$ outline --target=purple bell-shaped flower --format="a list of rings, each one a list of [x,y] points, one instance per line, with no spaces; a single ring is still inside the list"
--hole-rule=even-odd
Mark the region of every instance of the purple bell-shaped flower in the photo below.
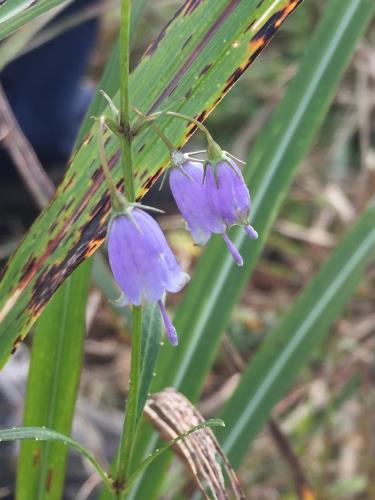
[[[171,170],[169,180],[171,190],[177,205],[185,220],[195,242],[200,245],[205,245],[210,238],[212,233],[224,233],[227,228],[221,216],[214,211],[210,201],[206,183],[204,181],[204,171],[201,163],[192,161],[188,161],[182,165]]]
[[[130,304],[140,305],[144,302],[157,302],[161,310],[168,338],[173,345],[177,345],[178,341],[176,331],[169,318],[162,300],[164,292],[177,292],[181,290],[189,279],[188,275],[182,271],[159,226],[151,216],[141,209],[134,207],[129,207],[127,212],[114,215],[110,224],[108,234],[108,253],[110,265],[116,281],[122,291],[119,304],[124,305]]]
[[[212,233],[221,233],[235,261],[239,266],[243,266],[243,260],[235,246],[228,236],[227,231],[231,225],[242,225],[250,238],[257,239],[258,235],[254,228],[250,225],[249,220],[251,204],[249,191],[239,168],[235,162],[223,152],[222,160],[214,163],[206,162],[204,166],[198,162],[188,161],[176,163],[170,174],[170,187],[177,205],[187,223],[189,229],[196,243],[205,244],[210,238]]]

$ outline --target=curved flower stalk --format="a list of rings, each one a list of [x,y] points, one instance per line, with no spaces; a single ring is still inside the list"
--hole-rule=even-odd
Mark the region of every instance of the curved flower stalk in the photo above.
[[[251,204],[250,194],[239,168],[236,163],[224,153],[217,161],[209,161],[202,163],[188,160],[182,155],[179,161],[175,161],[170,176],[170,187],[177,205],[187,223],[189,229],[195,242],[199,244],[206,244],[213,233],[223,234],[223,238],[237,265],[242,266],[244,261],[227,233],[230,226],[237,225],[243,226],[245,230],[251,239],[257,239],[258,235],[254,228],[250,225],[249,220]]]
[[[140,305],[144,302],[157,302],[161,310],[168,338],[172,345],[178,345],[178,340],[176,331],[168,315],[162,300],[165,292],[177,292],[181,290],[190,278],[187,274],[182,271],[159,226],[155,220],[143,210],[131,205],[126,212],[115,214],[111,221],[108,233],[108,256],[113,275],[122,292],[121,296],[117,303],[122,306],[130,304],[135,305]]]

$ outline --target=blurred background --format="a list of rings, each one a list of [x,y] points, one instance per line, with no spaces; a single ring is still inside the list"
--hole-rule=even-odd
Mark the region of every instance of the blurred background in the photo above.
[[[325,121],[295,180],[251,281],[235,311],[198,407],[205,417],[214,416],[233,391],[244,366],[302,288],[315,273],[375,191],[375,25],[372,26],[356,52]],[[294,386],[277,406],[270,424],[259,434],[239,472],[241,482],[249,498],[266,500],[297,498],[298,480],[314,485],[319,499],[375,499],[375,396],[374,373],[375,329],[375,267],[373,263],[347,308],[318,352],[314,352]],[[37,35],[25,54],[4,66],[0,78],[14,112],[48,174],[55,183],[61,179],[80,124],[110,54],[118,32],[118,2],[110,0],[92,1],[77,0],[44,29],[49,36]],[[75,438],[89,447],[104,463],[110,461],[120,433],[129,372],[130,341],[125,314],[116,314],[97,286],[92,286],[87,309],[87,334],[84,363],[73,433]],[[326,2],[319,0],[305,0],[206,122],[215,139],[238,158],[247,159],[254,139],[261,131],[293,76]],[[0,156],[0,258],[3,265],[39,212],[4,146]],[[9,427],[21,425],[31,335],[0,373],[0,425]],[[168,211],[159,221],[183,267],[192,273],[201,252],[185,230],[167,188],[154,187],[148,195],[148,205],[157,199]],[[180,4],[178,0],[160,0],[146,3],[135,38],[132,59],[133,66]],[[71,452],[65,499],[96,498],[97,479],[83,460]],[[12,499],[17,449],[15,445],[1,445],[0,450],[0,498]],[[189,475],[176,460],[171,471],[171,481],[163,498],[178,498],[179,489],[189,485]],[[189,149],[201,149],[203,143],[197,133],[189,143]],[[172,311],[179,297],[170,297]],[[56,50],[61,56],[56,66]]]

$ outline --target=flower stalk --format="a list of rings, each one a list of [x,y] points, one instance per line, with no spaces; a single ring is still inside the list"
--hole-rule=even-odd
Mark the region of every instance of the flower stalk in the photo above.
[[[131,471],[131,460],[133,452],[137,428],[137,417],[139,394],[140,375],[141,367],[141,347],[142,325],[142,306],[133,306],[133,312],[131,364],[130,378],[124,425],[117,456],[116,471],[114,479],[120,490],[124,487],[127,479]]]
[[[130,122],[129,76],[130,46],[130,22],[131,0],[121,0],[120,33],[119,39],[120,69],[120,118],[119,122],[120,130],[121,154],[121,162],[123,171],[125,195],[130,202],[135,201],[135,193],[133,169],[132,148],[132,134]]]
[[[177,112],[167,111],[165,114],[172,117],[187,121],[196,125],[199,130],[204,133],[208,144],[208,150],[207,148],[208,157],[211,162],[216,161],[220,161],[223,157],[223,152],[219,145],[214,140],[212,136],[205,125],[204,125],[196,119],[183,114]]]
[[[106,128],[105,121],[105,117],[100,117],[99,121],[98,134],[97,138],[98,142],[99,152],[99,157],[104,175],[107,184],[110,192],[111,204],[113,211],[120,212],[124,207],[124,200],[119,192],[110,172],[109,166],[105,152],[104,137],[104,132]]]
[[[121,498],[121,493],[131,470],[131,463],[137,428],[137,411],[140,385],[141,357],[142,313],[142,306],[132,306],[132,335],[131,366],[128,396],[125,413],[125,417],[113,476],[114,482],[118,487],[117,497]],[[121,145],[121,161],[123,172],[125,195],[129,202],[135,202],[135,194],[132,152],[132,136],[130,122],[129,77],[130,42],[130,22],[131,0],[121,0],[120,35],[119,63],[120,67],[120,111],[119,122],[121,135],[120,139]]]

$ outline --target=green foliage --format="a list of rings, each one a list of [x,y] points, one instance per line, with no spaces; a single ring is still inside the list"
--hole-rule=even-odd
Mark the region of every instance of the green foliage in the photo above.
[[[29,21],[37,17],[51,9],[63,3],[67,4],[71,2],[71,0],[67,2],[64,0],[6,0],[0,7],[0,40],[12,33]]]
[[[158,304],[148,304],[143,308],[142,329],[142,348],[141,371],[140,391],[138,405],[138,418],[142,415],[143,409],[146,402],[154,375],[154,371],[158,356],[161,344],[163,331],[163,325],[160,310]]]
[[[138,415],[142,412],[151,385],[155,391],[170,385],[181,391],[190,399],[197,400],[218,350],[223,332],[260,256],[302,159],[306,154],[325,116],[341,78],[358,42],[375,12],[374,0],[330,0],[324,10],[324,15],[304,55],[297,75],[289,86],[284,98],[252,149],[245,177],[253,194],[252,222],[261,236],[257,242],[250,241],[241,230],[233,229],[232,236],[245,261],[243,269],[236,267],[219,237],[214,237],[201,259],[176,315],[175,324],[180,336],[180,348],[164,347],[157,363],[162,332],[158,306],[146,306],[143,318],[141,384]],[[180,111],[203,121],[263,48],[279,25],[300,4],[300,0],[205,0],[183,3],[174,18],[148,50],[131,77],[131,102],[143,112],[162,110]],[[5,362],[14,344],[23,338],[65,278],[103,243],[109,208],[109,203],[98,158],[95,137],[97,124],[90,122],[90,115],[111,114],[99,93],[94,100],[80,133],[78,147],[65,178],[50,205],[36,222],[12,259],[0,285],[0,362]],[[221,414],[227,425],[219,437],[235,466],[240,464],[250,442],[261,428],[275,405],[295,379],[310,354],[326,335],[360,280],[365,264],[375,249],[375,203],[372,203],[274,330],[270,333],[245,371],[238,387]],[[34,342],[24,425],[52,427],[56,430],[30,427],[0,431],[0,441],[26,439],[22,446],[18,474],[18,498],[60,498],[66,461],[66,444],[75,448],[91,462],[107,487],[101,498],[113,497],[113,483],[92,455],[69,437],[81,362],[85,307],[89,272],[81,268],[72,275],[46,308],[38,323]],[[157,457],[177,441],[173,441],[153,453],[157,440],[145,426],[139,434],[136,452],[139,464],[126,486],[132,498],[158,499],[160,485],[165,477],[168,456],[156,460],[139,484],[139,477]],[[133,113],[135,177],[138,198],[142,197],[166,166],[168,155],[163,145],[150,129],[140,131],[138,118]],[[9,0],[0,10],[0,39],[62,2],[54,0]],[[157,123],[177,146],[184,144],[195,130],[192,126],[163,116]],[[118,52],[115,46],[100,86],[118,103]],[[98,260],[94,268],[94,278],[107,296],[114,298],[116,290],[105,266]],[[118,141],[108,135],[106,152],[116,181],[120,179]],[[138,16],[146,0],[136,1],[134,16]]]
[[[203,120],[265,45],[274,31],[299,3],[288,0],[264,0],[257,10],[258,1],[205,0],[192,9],[189,3],[183,5],[173,21],[149,49],[131,76],[130,95],[132,104],[144,112],[150,112],[160,108],[179,111]],[[99,163],[95,136],[97,124],[95,123],[77,151],[63,181],[51,203],[35,223],[13,257],[0,284],[0,361],[5,362],[17,337],[23,338],[46,305],[52,294],[76,266],[95,251],[103,242],[109,207],[109,202]],[[143,196],[166,165],[168,154],[164,146],[151,130],[147,129],[137,133],[133,142],[137,195]],[[159,124],[178,147],[189,138],[193,131],[191,126],[168,117],[159,119]],[[116,181],[120,178],[118,141],[108,136],[106,152]],[[274,14],[279,21],[278,25],[274,20],[267,24]],[[258,34],[267,26],[264,37]],[[133,113],[133,125],[139,122]],[[169,57],[172,52],[177,57]]]
[[[21,428],[4,429],[0,430],[0,443],[9,441],[24,440],[47,441],[47,442],[58,443],[59,445],[68,446],[76,450],[84,456],[91,464],[98,473],[102,479],[104,484],[110,489],[112,488],[112,484],[108,476],[104,470],[99,464],[91,453],[77,442],[68,436],[50,429],[35,427],[19,427]]]
[[[166,346],[162,349],[153,391],[169,385],[181,390],[188,398],[196,400],[206,376],[214,360],[224,330],[229,320],[232,311],[255,266],[302,158],[306,153],[326,113],[338,84],[359,40],[370,21],[375,5],[367,0],[363,0],[355,4],[349,0],[333,0],[329,5],[321,22],[305,53],[298,73],[290,85],[285,96],[269,122],[257,139],[249,158],[249,169],[245,171],[245,176],[253,194],[252,223],[261,236],[256,242],[250,241],[242,231],[233,231],[234,241],[244,258],[245,264],[241,269],[235,266],[220,238],[210,242],[196,269],[195,274],[187,289],[174,321],[180,336],[180,345],[178,351]],[[137,494],[141,497],[154,498],[156,484],[162,480],[167,460],[165,456],[152,470]],[[156,444],[156,439],[145,431],[140,439],[138,450],[140,454],[149,452]]]
[[[37,323],[33,338],[32,352],[24,414],[24,427],[47,427],[66,435],[70,434],[82,363],[83,345],[86,330],[85,325],[85,316],[88,288],[91,272],[91,262],[88,261],[81,266],[65,283],[52,299]],[[17,474],[17,499],[57,499],[61,497],[64,482],[67,448],[58,442],[24,441],[21,446]]]
[[[350,232],[334,252],[316,276],[297,299],[288,313],[266,339],[242,376],[241,381],[235,392],[226,404],[221,416],[227,424],[226,430],[221,431],[221,441],[234,466],[239,466],[250,442],[268,419],[273,408],[289,387],[314,350],[328,333],[329,328],[340,313],[362,278],[364,267],[369,258],[375,256],[375,200],[359,219]]]

